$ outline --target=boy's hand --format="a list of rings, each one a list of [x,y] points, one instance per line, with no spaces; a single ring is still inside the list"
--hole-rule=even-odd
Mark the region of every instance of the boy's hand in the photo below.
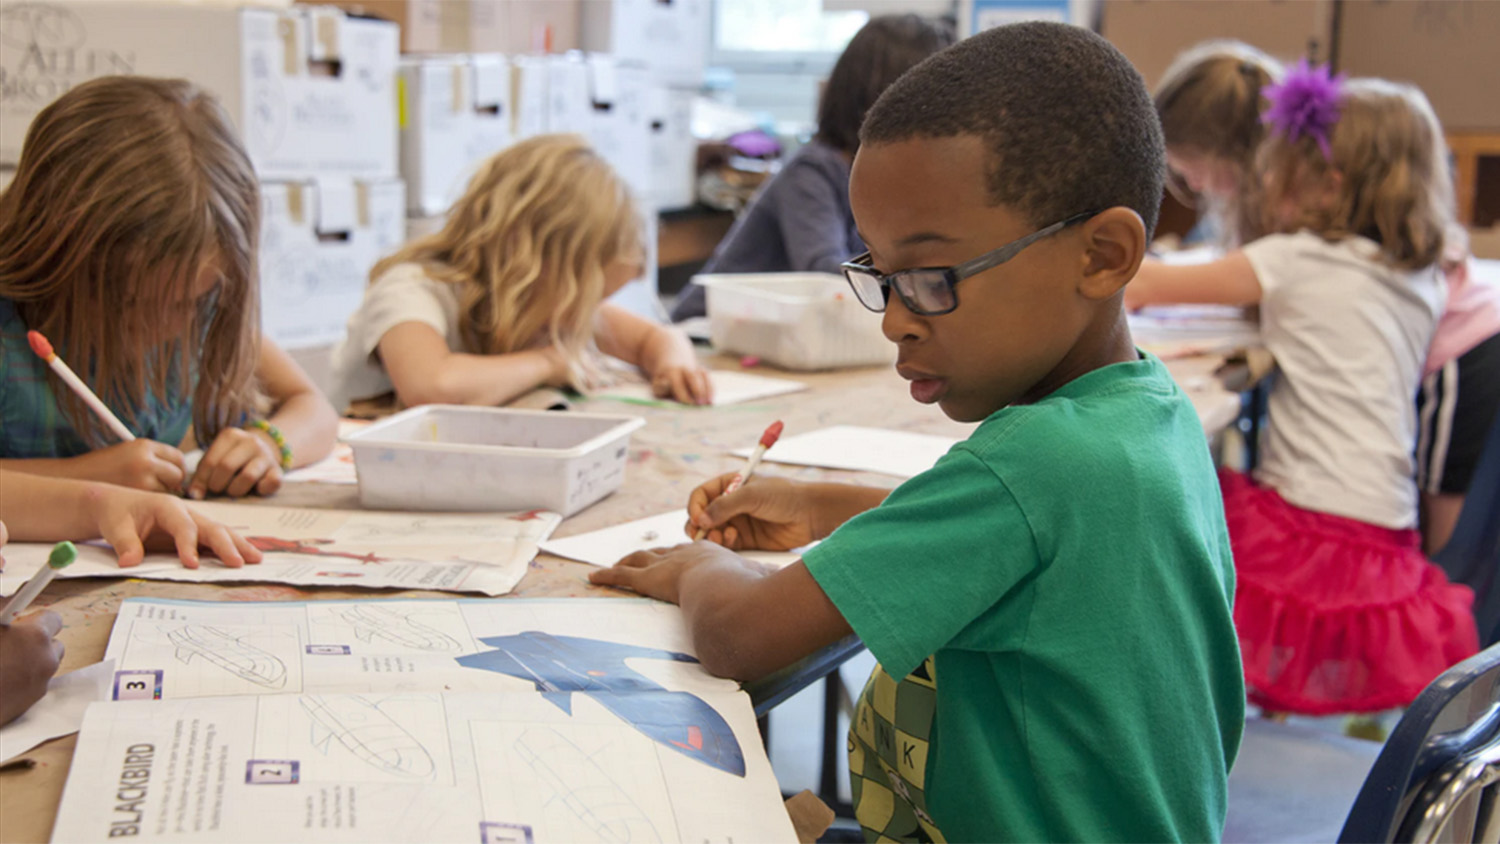
[[[667,365],[661,367],[651,375],[651,385],[653,394],[660,398],[666,398],[688,405],[708,405],[712,403],[713,395],[713,387],[707,370],[695,363],[690,365]]]
[[[814,525],[815,511],[808,486],[777,478],[754,477],[739,489],[726,495],[723,491],[737,475],[730,473],[714,478],[693,490],[688,505],[689,522],[684,530],[692,537],[700,528],[708,531],[705,538],[731,549],[785,551],[800,547],[822,537]]]
[[[744,559],[720,546],[705,542],[696,542],[691,544],[635,552],[618,561],[613,567],[595,570],[589,574],[590,583],[629,589],[646,596],[679,604],[679,584],[684,573],[689,569],[717,558],[763,571],[755,562]]]
[[[237,568],[247,563],[260,563],[262,554],[234,531],[195,511],[179,499],[166,495],[146,493],[101,485],[92,485],[85,497],[85,505],[102,538],[114,548],[121,567],[131,567],[141,563],[146,549],[167,551],[175,549],[185,568],[198,568],[200,547],[208,549],[228,567]]]
[[[61,618],[54,612],[31,613],[7,626],[0,626],[0,725],[6,724],[20,716],[46,693],[48,682],[57,670],[64,652],[64,645],[54,639],[62,626]]]
[[[139,438],[131,442],[119,443],[74,458],[86,467],[79,477],[147,491],[176,493],[181,489],[185,474],[185,459],[182,452],[170,445],[143,438]]]
[[[253,491],[264,496],[274,494],[281,486],[283,474],[280,464],[280,452],[274,441],[265,432],[234,428],[226,428],[220,432],[201,459],[189,485],[188,495],[200,501],[207,493],[223,493],[232,497],[241,497]]]

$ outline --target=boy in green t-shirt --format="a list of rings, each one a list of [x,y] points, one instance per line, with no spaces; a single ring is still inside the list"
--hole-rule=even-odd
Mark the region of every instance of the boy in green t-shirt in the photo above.
[[[950,418],[982,424],[931,469],[892,491],[761,478],[725,495],[726,475],[695,489],[688,506],[693,525],[711,530],[710,541],[636,554],[591,578],[682,604],[702,663],[717,675],[757,679],[855,631],[880,661],[860,699],[848,740],[856,814],[871,840],[1051,840],[1210,841],[1222,833],[1227,777],[1243,727],[1244,690],[1231,612],[1234,573],[1215,475],[1197,415],[1158,360],[1135,350],[1122,307],[1122,288],[1136,273],[1157,215],[1165,160],[1160,129],[1140,76],[1114,48],[1085,29],[1030,22],[986,31],[932,57],[894,83],[868,113],[851,177],[851,202],[868,253],[845,266],[851,285],[899,348],[898,370],[919,402],[938,404]],[[824,539],[792,567],[767,573],[728,549],[790,549]]]

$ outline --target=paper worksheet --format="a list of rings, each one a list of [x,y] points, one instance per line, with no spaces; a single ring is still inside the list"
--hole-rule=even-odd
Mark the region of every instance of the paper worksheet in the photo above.
[[[95,543],[80,544],[78,560],[58,574],[59,578],[124,577],[192,582],[270,582],[297,585],[333,585],[364,588],[403,588],[502,595],[520,581],[541,542],[561,520],[559,514],[543,511],[503,514],[444,514],[278,508],[234,503],[206,502],[189,505],[231,527],[264,552],[264,562],[232,570],[205,556],[199,569],[184,568],[175,554],[150,553],[141,565],[121,570],[111,547]],[[0,594],[9,595],[45,564],[51,545],[39,543],[16,543],[5,547],[6,568],[0,572]]]
[[[727,370],[713,370],[708,373],[714,389],[713,406],[724,406],[807,390],[807,383],[782,378],[777,378]],[[594,398],[638,401],[658,400],[647,383],[622,383],[601,390]]]
[[[763,460],[769,462],[881,473],[906,478],[912,477],[928,469],[959,440],[947,437],[856,426],[834,426],[783,438],[765,453]],[[747,448],[734,451],[735,455],[748,457],[752,449]]]
[[[1195,341],[1209,345],[1215,350],[1260,344],[1258,325],[1247,316],[1243,308],[1223,306],[1172,305],[1147,307],[1128,315],[1128,319],[1133,339],[1141,346]]]
[[[54,828],[53,841],[106,840],[205,842],[475,842],[479,844],[544,844],[548,842],[682,841],[686,842],[797,841],[759,736],[748,696],[735,692],[689,696],[629,690],[616,694],[460,693],[423,692],[249,696],[94,704],[86,715]]]
[[[0,765],[47,741],[78,732],[89,703],[107,699],[114,674],[114,662],[106,660],[52,678],[43,697],[18,718],[0,728]]]
[[[633,688],[699,693],[736,691],[737,683],[710,675],[693,659],[690,638],[678,606],[642,599],[411,600],[274,602],[207,602],[133,598],[122,601],[105,655],[117,664],[110,697],[120,700],[251,694],[392,693],[434,691],[534,692],[578,681],[603,690],[614,683]]]
[[[643,550],[685,544],[693,540],[683,531],[688,516],[686,510],[677,510],[591,532],[558,539],[549,539],[541,544],[541,550],[558,556],[603,567],[610,566],[626,555]],[[792,552],[777,552],[759,551],[737,552],[746,557],[776,568],[784,567],[799,560],[803,549]]]

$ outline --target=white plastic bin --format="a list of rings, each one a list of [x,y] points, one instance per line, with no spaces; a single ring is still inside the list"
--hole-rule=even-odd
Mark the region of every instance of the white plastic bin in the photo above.
[[[715,348],[726,353],[757,356],[769,363],[796,371],[892,364],[898,349],[881,332],[881,316],[862,307],[842,276],[822,273],[701,274],[693,280],[705,286],[711,341]]]
[[[623,484],[630,434],[644,424],[644,419],[632,416],[440,405],[429,405],[406,410],[343,438],[352,448],[362,506],[373,508],[413,510],[492,511],[543,509],[570,515],[616,491]]]

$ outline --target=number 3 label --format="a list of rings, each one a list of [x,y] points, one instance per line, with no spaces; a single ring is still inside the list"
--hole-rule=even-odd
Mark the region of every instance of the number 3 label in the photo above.
[[[115,675],[113,699],[119,701],[142,700],[156,700],[162,698],[163,671],[159,670],[133,670],[129,671],[117,671]]]

